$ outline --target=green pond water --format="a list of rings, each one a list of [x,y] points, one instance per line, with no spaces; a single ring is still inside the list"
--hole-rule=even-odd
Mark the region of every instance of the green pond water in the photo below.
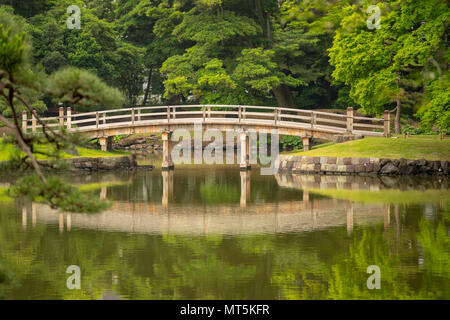
[[[450,299],[450,193],[448,180],[444,178],[390,178],[296,175],[261,176],[258,168],[244,174],[234,167],[183,168],[171,172],[151,171],[68,175],[68,179],[85,190],[112,202],[111,208],[99,214],[79,214],[60,212],[26,199],[10,200],[3,192],[13,180],[0,176],[0,297],[4,299],[408,299]],[[68,290],[66,282],[70,274],[65,272],[70,265],[80,266],[81,274],[81,289]],[[380,289],[369,289],[367,268],[374,265],[380,268]]]

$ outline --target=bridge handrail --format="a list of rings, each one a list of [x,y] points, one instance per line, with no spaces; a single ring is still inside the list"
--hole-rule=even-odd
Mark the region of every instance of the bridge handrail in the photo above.
[[[354,116],[353,108],[348,108],[346,114],[341,114],[328,112],[280,107],[235,105],[218,105],[201,104],[197,105],[151,106],[137,107],[96,111],[80,113],[72,113],[70,106],[64,113],[64,108],[59,108],[59,116],[53,117],[40,118],[41,121],[51,123],[51,127],[62,126],[75,131],[72,125],[82,128],[81,124],[95,123],[95,130],[121,124],[134,125],[144,122],[148,124],[151,120],[157,120],[159,125],[161,121],[167,121],[169,124],[174,121],[186,121],[190,119],[201,119],[205,121],[216,121],[228,117],[226,121],[236,122],[248,125],[254,123],[272,121],[275,126],[279,125],[296,127],[308,125],[310,129],[334,129],[338,132],[346,132],[351,133],[356,132],[368,135],[379,135],[390,136],[390,113],[385,111],[383,118],[374,118]],[[24,110],[22,117],[22,126],[25,131],[31,125],[32,133],[43,126],[38,125],[34,114],[29,118]],[[226,108],[226,110],[215,110],[215,108]],[[264,112],[259,110],[269,110],[273,112]],[[190,110],[179,110],[181,109],[192,109]],[[355,127],[360,128],[355,131]],[[362,128],[371,130],[361,130]],[[118,122],[119,119],[125,119]]]

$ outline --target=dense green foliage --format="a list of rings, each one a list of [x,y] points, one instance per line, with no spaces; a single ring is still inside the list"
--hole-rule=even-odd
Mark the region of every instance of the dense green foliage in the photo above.
[[[390,0],[376,3],[366,0],[322,1],[300,0],[117,0],[66,0],[56,1],[46,0],[20,1],[0,0],[0,4],[10,5],[21,18],[28,37],[32,38],[34,49],[33,59],[38,70],[47,74],[69,66],[89,70],[111,85],[123,91],[127,105],[171,103],[261,104],[303,108],[337,108],[356,107],[368,114],[380,114],[383,110],[397,108],[396,131],[400,133],[400,114],[416,115],[426,130],[439,129],[446,132],[450,122],[448,62],[449,58],[448,39],[449,10],[447,2],[442,0]],[[67,29],[66,22],[70,15],[66,12],[69,5],[78,5],[81,10],[81,29]],[[30,95],[37,108],[42,111],[56,102],[44,96]],[[367,7],[374,3],[380,10],[379,29],[368,29],[368,21],[376,22]],[[107,103],[100,108],[113,107]],[[77,108],[85,109],[88,103]]]
[[[293,136],[283,136],[280,141],[280,142],[284,149],[291,149],[298,150],[303,148],[303,145],[301,137]]]
[[[10,191],[16,197],[27,196],[36,201],[46,202],[52,206],[66,210],[81,212],[90,212],[97,211],[105,207],[107,203],[85,195],[61,179],[52,177],[46,178],[41,167],[49,169],[57,169],[65,165],[60,159],[64,150],[72,149],[76,146],[83,144],[83,139],[77,134],[70,134],[64,129],[54,130],[50,127],[45,125],[40,128],[41,134],[28,133],[23,130],[19,117],[24,109],[29,113],[34,112],[38,123],[43,124],[38,112],[45,108],[44,102],[38,98],[44,96],[52,99],[57,103],[67,103],[71,105],[90,106],[107,106],[121,105],[124,99],[121,92],[107,85],[96,75],[88,71],[68,66],[53,72],[48,75],[32,64],[32,40],[28,33],[30,26],[20,17],[12,14],[11,7],[0,7],[0,121],[6,128],[9,135],[2,142],[13,146],[8,162],[1,167],[9,172],[19,172],[33,167],[35,175],[29,176],[18,181]],[[51,159],[44,164],[37,161],[38,156],[44,156]]]
[[[379,29],[369,29],[366,25],[367,16],[364,10],[371,1],[361,1],[351,6],[345,6],[339,13],[341,22],[335,36],[333,46],[330,50],[330,63],[334,66],[333,77],[351,87],[350,97],[361,106],[366,113],[379,114],[384,110],[397,106],[396,133],[400,133],[399,121],[402,107],[415,108],[421,106],[418,114],[422,119],[422,124],[429,128],[435,125],[444,131],[450,125],[450,103],[448,74],[449,50],[447,40],[450,15],[446,1],[438,0],[389,0],[379,4],[382,14]]]
[[[98,212],[108,207],[108,203],[100,201],[95,197],[91,197],[85,193],[79,192],[78,188],[74,187],[57,177],[50,177],[47,179],[47,183],[42,186],[37,176],[32,175],[30,176],[25,176],[16,182],[10,193],[12,197],[18,197],[25,195],[36,201],[44,202],[48,204],[53,208],[59,208],[68,212]]]

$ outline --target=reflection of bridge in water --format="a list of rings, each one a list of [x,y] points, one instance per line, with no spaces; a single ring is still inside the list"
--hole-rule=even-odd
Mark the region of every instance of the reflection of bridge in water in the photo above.
[[[174,178],[172,171],[162,171],[163,185],[162,203],[114,201],[111,208],[100,214],[87,214],[61,213],[45,205],[33,203],[30,207],[22,208],[22,223],[26,229],[31,214],[31,226],[40,223],[59,226],[60,232],[69,231],[73,228],[81,228],[134,233],[161,234],[196,235],[211,234],[263,234],[310,231],[334,227],[346,226],[348,233],[352,232],[354,225],[362,225],[383,222],[387,227],[390,223],[390,206],[383,204],[363,204],[327,198],[313,197],[306,191],[299,193],[299,200],[270,203],[250,202],[250,172],[240,172],[241,180],[241,195],[239,204],[220,204],[216,205],[198,204],[178,204],[172,203]],[[340,176],[339,180],[345,185],[355,188],[367,188],[366,184],[356,184],[354,177]],[[328,184],[327,176],[302,176],[307,180],[316,177],[324,179],[323,184]],[[107,186],[100,189],[100,198],[107,198]],[[284,176],[277,176],[278,183],[283,187]],[[398,207],[394,218],[398,221]]]

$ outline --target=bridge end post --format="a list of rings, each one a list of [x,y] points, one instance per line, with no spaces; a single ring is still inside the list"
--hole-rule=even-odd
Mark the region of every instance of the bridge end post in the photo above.
[[[303,151],[309,151],[310,149],[310,142],[311,138],[307,136],[303,137],[302,136]]]
[[[59,123],[60,127],[64,127],[64,109],[63,107],[59,107]]]
[[[163,149],[163,155],[162,170],[168,171],[169,170],[173,170],[174,168],[174,164],[171,157],[172,149],[172,139],[171,141],[172,132],[168,131],[164,131],[163,133],[162,131]]]
[[[25,134],[27,131],[27,112],[24,110],[22,113],[22,129]]]
[[[348,107],[347,110],[347,128],[346,128],[348,133],[353,133],[354,121],[354,111],[352,107]]]
[[[384,137],[391,137],[390,126],[390,112],[387,110],[386,109],[383,113],[384,119]]]
[[[68,107],[67,110],[67,124],[66,122],[67,129],[71,129],[71,107]]]
[[[242,171],[246,171],[251,169],[250,161],[250,155],[249,136],[247,132],[243,130],[240,133],[240,143],[241,147],[240,154],[240,170]]]
[[[35,109],[33,109],[32,112],[32,132],[35,133],[36,133],[37,120],[36,113]]]

